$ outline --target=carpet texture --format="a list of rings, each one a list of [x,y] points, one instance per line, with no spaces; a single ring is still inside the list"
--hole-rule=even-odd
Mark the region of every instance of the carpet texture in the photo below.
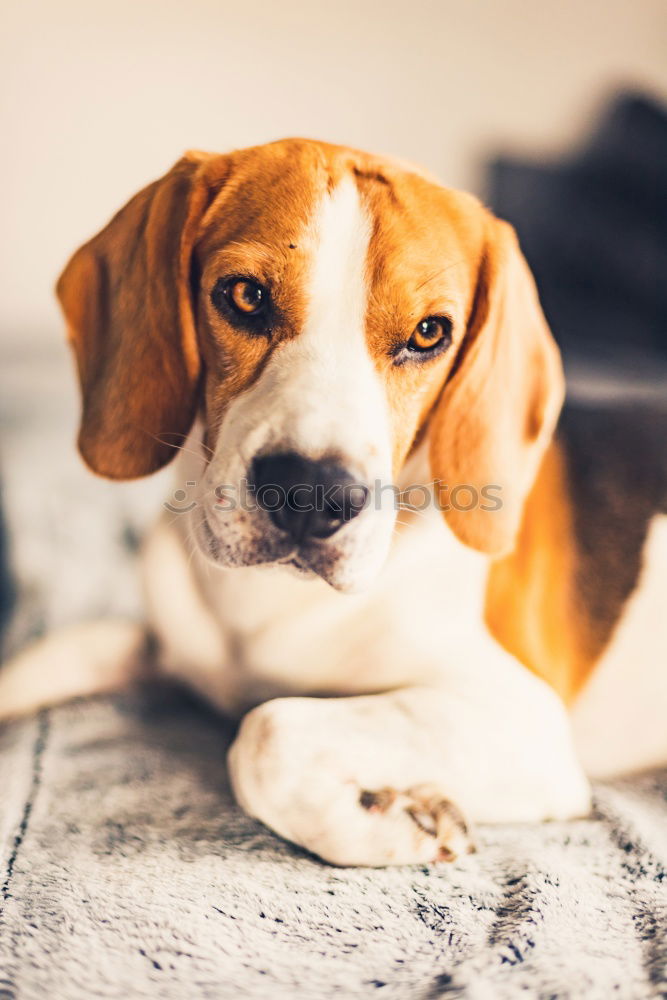
[[[480,829],[480,852],[449,866],[377,870],[331,868],[280,840],[233,805],[225,776],[224,753],[231,734],[225,723],[175,689],[154,686],[120,697],[74,703],[0,731],[0,1000],[89,1000],[93,998],[258,998],[470,998],[556,997],[593,999],[667,997],[667,771],[597,787],[594,815],[579,822]]]

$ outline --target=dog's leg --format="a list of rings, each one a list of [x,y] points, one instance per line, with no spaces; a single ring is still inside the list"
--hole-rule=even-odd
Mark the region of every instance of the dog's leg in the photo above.
[[[61,629],[29,646],[0,668],[0,722],[31,713],[38,709],[63,702],[72,698],[117,690],[142,674],[145,669],[146,632],[140,625],[123,621],[104,621],[87,623]]]
[[[334,864],[376,866],[450,859],[472,847],[466,822],[534,821],[571,818],[589,811],[589,788],[573,751],[567,715],[553,691],[518,665],[511,683],[499,684],[492,676],[485,687],[461,677],[442,688],[410,688],[382,694],[338,699],[284,698],[268,702],[247,714],[229,754],[230,776],[241,807],[283,836]]]

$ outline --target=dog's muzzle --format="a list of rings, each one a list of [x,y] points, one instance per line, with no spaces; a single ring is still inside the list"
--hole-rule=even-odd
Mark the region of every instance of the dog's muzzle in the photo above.
[[[343,466],[335,460],[313,461],[294,452],[280,452],[257,457],[252,463],[251,478],[257,504],[267,512],[273,524],[297,545],[316,539],[327,539],[362,512],[371,497],[368,487],[361,483]]]

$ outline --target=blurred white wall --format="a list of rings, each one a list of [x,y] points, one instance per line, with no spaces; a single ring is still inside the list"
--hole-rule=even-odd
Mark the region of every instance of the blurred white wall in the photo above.
[[[292,134],[326,138],[420,161],[452,185],[479,188],[482,157],[501,146],[548,154],[579,135],[603,98],[620,84],[634,84],[667,96],[667,4],[661,0],[340,0],[327,4],[294,0],[25,0],[3,3],[0,49],[2,137],[0,301],[2,335],[53,337],[61,327],[50,289],[67,255],[102,224],[138,188],[167,169],[186,147],[222,150]]]

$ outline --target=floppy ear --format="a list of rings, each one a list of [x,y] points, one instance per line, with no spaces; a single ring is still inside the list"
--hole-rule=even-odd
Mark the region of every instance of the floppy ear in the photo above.
[[[200,363],[190,292],[191,255],[201,217],[215,190],[224,158],[192,153],[181,159],[166,176],[139,192],[102,231],[74,254],[57,283],[57,292],[68,324],[70,340],[75,353],[82,392],[82,416],[78,442],[82,457],[94,472],[115,479],[127,479],[149,474],[167,463],[190,428],[195,412]],[[210,171],[212,160],[218,169]]]
[[[541,309],[535,285],[511,225],[487,215],[487,233],[472,312],[459,357],[432,416],[430,455],[433,477],[449,488],[450,507],[452,487],[462,483],[476,491],[477,505],[471,510],[453,509],[444,512],[449,525],[465,544],[496,557],[511,550],[520,524],[523,505],[553,431],[563,399],[564,385],[560,356]],[[467,505],[472,494],[466,492],[463,503]],[[502,506],[494,510],[496,496]]]

